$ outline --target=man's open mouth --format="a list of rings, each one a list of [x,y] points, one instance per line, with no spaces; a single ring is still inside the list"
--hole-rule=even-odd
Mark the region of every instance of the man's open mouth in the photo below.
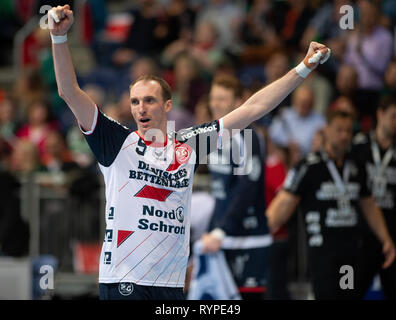
[[[140,121],[142,123],[146,123],[150,121],[150,119],[148,118],[141,118]]]

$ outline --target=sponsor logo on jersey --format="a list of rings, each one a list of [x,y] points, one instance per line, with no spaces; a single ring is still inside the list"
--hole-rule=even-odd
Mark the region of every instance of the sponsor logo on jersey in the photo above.
[[[174,222],[178,221],[182,225],[184,221],[184,208],[180,205],[176,210],[166,211],[157,209],[153,206],[148,206],[144,205],[142,210],[142,214],[146,218],[140,218],[138,228],[142,230],[148,230],[164,232],[178,234],[185,234],[185,226],[181,225],[176,225]]]
[[[140,160],[138,163],[138,170],[129,170],[129,179],[143,180],[160,186],[176,188],[183,188],[189,186],[189,179],[184,177],[187,177],[187,170],[183,168],[174,173],[171,173],[167,171],[152,167],[148,164]]]
[[[193,130],[189,131],[188,131],[182,134],[181,137],[182,140],[186,140],[191,138],[200,134],[205,134],[203,133],[211,132],[215,130],[217,130],[217,128],[216,124],[213,124],[209,126],[199,127]]]

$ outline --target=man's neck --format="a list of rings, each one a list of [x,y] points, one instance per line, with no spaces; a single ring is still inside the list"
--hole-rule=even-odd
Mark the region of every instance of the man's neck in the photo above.
[[[335,163],[338,167],[341,167],[343,165],[345,157],[345,152],[336,150],[336,149],[329,144],[325,144],[325,148],[324,148],[326,152],[329,156]]]
[[[153,144],[153,146],[162,145],[166,145],[167,141],[167,137],[166,130],[163,130],[157,129],[153,132],[140,130],[138,129],[137,131],[140,137],[147,143]]]
[[[391,147],[393,143],[394,137],[387,134],[386,131],[379,126],[378,125],[375,131],[375,135],[377,142],[382,149],[387,149]]]

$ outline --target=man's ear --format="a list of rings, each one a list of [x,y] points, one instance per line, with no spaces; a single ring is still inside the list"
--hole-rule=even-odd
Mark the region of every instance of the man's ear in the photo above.
[[[165,111],[168,113],[172,108],[172,100],[167,100],[165,104]]]
[[[383,112],[379,107],[376,112],[377,122],[382,118]]]

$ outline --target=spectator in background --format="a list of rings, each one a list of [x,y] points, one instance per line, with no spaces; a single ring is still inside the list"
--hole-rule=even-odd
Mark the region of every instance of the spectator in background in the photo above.
[[[384,95],[396,95],[396,58],[394,58],[389,64],[386,71],[384,81],[384,87],[382,91],[383,96]]]
[[[368,132],[370,129],[372,124],[371,122],[367,123],[363,118],[360,122],[359,119],[359,113],[357,108],[353,101],[353,100],[346,96],[340,96],[335,100],[333,101],[331,105],[330,104],[329,112],[336,110],[345,112],[351,115],[354,120],[353,129],[354,134],[358,132],[359,131]]]
[[[377,125],[375,129],[367,134],[357,134],[353,142],[352,153],[356,160],[361,162],[367,169],[367,182],[372,192],[377,204],[382,210],[390,235],[395,242],[396,240],[396,159],[395,155],[396,137],[396,96],[388,96],[381,100],[377,112]],[[368,290],[372,281],[374,276],[379,273],[384,294],[386,299],[396,300],[396,265],[395,261],[389,268],[383,268],[384,259],[381,249],[381,244],[370,229],[367,223],[363,220],[362,227],[364,236],[363,240],[363,244],[361,252],[362,266],[358,271],[357,275],[362,278],[362,283],[364,293]]]
[[[226,259],[243,299],[264,299],[268,280],[269,246],[272,240],[268,230],[264,214],[265,205],[262,200],[264,193],[264,172],[265,154],[263,136],[254,128],[250,126],[251,138],[247,138],[246,130],[234,135],[233,140],[224,144],[221,150],[215,151],[209,155],[208,166],[211,177],[212,194],[215,199],[215,205],[207,233],[202,236],[203,250],[206,252],[215,252],[221,249],[225,252]],[[209,95],[209,106],[214,119],[218,119],[235,109],[242,101],[243,89],[236,78],[228,76],[214,78]],[[235,156],[234,147],[238,150],[245,149],[246,151]],[[247,164],[251,164],[250,170]]]
[[[286,225],[282,225],[277,231],[272,233],[273,241],[270,248],[269,270],[268,289],[268,299],[273,300],[290,300],[290,294],[288,290],[288,268],[289,246],[289,234]],[[288,169],[288,158],[287,153],[283,149],[279,148],[268,138],[268,134],[265,134],[266,139],[267,155],[265,166],[265,198],[266,208],[268,208],[271,202],[281,188]]]
[[[44,147],[44,153],[42,158],[42,162],[46,170],[50,172],[60,172],[69,173],[79,169],[78,163],[74,162],[73,157],[71,152],[68,148],[65,139],[60,132],[54,131],[49,133],[46,139]]]
[[[25,69],[22,74],[18,77],[16,81],[13,89],[12,96],[15,100],[15,102],[21,113],[21,117],[26,117],[27,110],[29,105],[36,101],[46,99],[46,94],[45,87],[41,76],[39,72],[35,69]]]
[[[121,83],[117,82],[113,84],[114,86],[114,92],[116,97],[120,97],[125,91],[129,91],[129,87],[130,83],[142,76],[150,74],[155,75],[159,75],[160,72],[159,67],[154,59],[144,56],[136,59],[132,64],[122,76]]]
[[[182,37],[175,41],[165,48],[162,57],[163,63],[170,66],[181,53],[186,52],[190,54],[196,60],[199,65],[199,69],[208,77],[210,77],[223,58],[224,54],[218,43],[218,33],[215,24],[207,20],[205,20],[198,23],[195,27],[192,39],[186,37]]]
[[[11,170],[19,177],[22,178],[27,177],[36,172],[42,169],[40,158],[37,146],[29,140],[23,139],[17,141],[13,147],[13,150],[11,155],[10,166]]]
[[[57,129],[57,124],[53,119],[51,114],[49,105],[43,100],[39,100],[34,102],[28,107],[27,114],[27,123],[21,126],[15,135],[19,138],[28,140],[35,144],[38,148],[39,153],[41,158],[43,154],[45,141],[49,132],[53,131]]]
[[[187,111],[192,115],[194,111],[195,106],[202,95],[208,92],[208,86],[204,80],[201,77],[199,73],[199,66],[195,58],[188,52],[181,52],[175,59],[173,68],[173,72],[169,73],[164,77],[168,82],[172,88],[173,92],[172,96],[173,100],[173,109],[179,109]]]
[[[346,42],[346,49],[344,57],[344,62],[353,66],[357,70],[358,76],[358,86],[361,90],[360,94],[364,98],[365,104],[360,106],[362,113],[367,114],[375,119],[375,109],[379,96],[379,92],[383,86],[383,79],[388,65],[392,57],[392,34],[378,23],[381,13],[379,5],[375,1],[363,0],[359,0],[358,4],[359,12],[359,22],[354,31],[350,32]]]
[[[254,46],[259,46],[263,45],[273,47],[277,47],[279,41],[275,31],[274,24],[274,6],[273,1],[269,0],[251,0],[251,6],[244,20],[243,24],[241,28],[242,39],[244,44]]]
[[[359,225],[359,215],[362,214],[382,245],[378,249],[378,254],[383,253],[385,260],[384,267],[388,267],[393,263],[396,251],[392,239],[389,234],[382,212],[377,206],[368,188],[365,168],[347,154],[352,138],[352,130],[353,118],[348,114],[337,110],[329,114],[327,125],[324,130],[325,134],[325,142],[324,147],[319,153],[311,153],[288,173],[282,191],[278,193],[267,210],[268,224],[274,232],[289,219],[295,210],[299,206],[303,215],[306,230],[308,251],[308,261],[315,299],[357,299],[362,298],[361,284],[355,282],[353,290],[343,290],[340,286],[340,271],[342,266],[349,265],[358,273],[360,271],[358,263],[358,252],[362,235]]]
[[[269,129],[269,135],[271,140],[278,146],[288,148],[291,164],[294,164],[304,157],[310,151],[313,137],[316,131],[322,128],[325,124],[325,120],[323,116],[312,110],[314,101],[313,102],[314,97],[312,89],[307,86],[301,86],[292,94],[292,106],[284,109],[274,119]]]
[[[330,59],[328,64],[321,69],[322,74],[331,80],[333,80],[339,63],[341,63],[343,58],[342,58],[345,48],[345,39],[349,31],[341,28],[340,27],[340,20],[342,16],[340,9],[343,5],[353,5],[352,1],[348,0],[337,0],[333,1],[328,1],[321,6],[310,21],[308,26],[304,32],[300,42],[300,48],[304,48],[306,44],[313,40],[318,41],[322,41],[328,44],[332,51],[332,58]]]
[[[167,45],[178,37],[179,33],[179,27],[177,17],[170,17],[165,10],[157,0],[137,0],[138,6],[136,9],[131,10],[131,14],[133,17],[133,23],[126,41],[121,48],[114,52],[113,57],[113,63],[117,66],[123,66],[130,63],[139,56],[158,56],[165,47]]]
[[[198,24],[204,21],[209,21],[216,26],[216,30],[218,31],[218,40],[220,48],[234,54],[239,52],[241,48],[240,30],[245,14],[243,8],[232,2],[224,0],[209,0],[208,4],[199,12],[197,19]]]
[[[131,103],[129,94],[129,90],[123,92],[118,102],[116,103],[117,107],[117,112],[115,109],[116,117],[115,119],[120,122],[120,123],[133,131],[137,129],[137,127],[136,123],[132,117],[132,120],[130,116],[131,110]]]
[[[195,121],[195,125],[198,125],[202,123],[206,123],[210,122],[213,117],[209,107],[209,96],[206,94],[201,96],[201,97],[198,101],[195,107],[195,111],[194,115]]]
[[[345,96],[355,101],[357,100],[358,92],[358,74],[355,67],[351,66],[352,65],[342,64],[338,70],[336,78],[336,95],[341,96]]]
[[[340,21],[342,14],[340,8],[345,5],[352,5],[352,2],[349,0],[336,0],[334,1],[328,1],[323,4],[314,15],[310,21],[301,39],[301,47],[303,48],[313,40],[318,41],[328,42],[329,44],[337,38],[345,36],[346,30],[340,28]]]
[[[6,144],[6,142],[0,138],[0,256],[4,255],[18,257],[27,255],[29,250],[29,225],[22,219],[20,211],[20,200],[19,196],[20,192],[20,184],[17,179],[7,166],[10,149]],[[21,159],[21,161],[25,160],[26,162],[30,159]]]
[[[290,49],[295,50],[299,48],[299,43],[314,13],[314,11],[307,0],[288,0],[286,1],[277,3],[275,10],[276,14],[275,21],[278,35],[280,39],[286,47]]]
[[[12,143],[14,141],[16,132],[19,126],[19,122],[16,116],[17,113],[15,109],[16,107],[10,99],[5,99],[0,102],[0,137],[7,141],[8,143]]]

